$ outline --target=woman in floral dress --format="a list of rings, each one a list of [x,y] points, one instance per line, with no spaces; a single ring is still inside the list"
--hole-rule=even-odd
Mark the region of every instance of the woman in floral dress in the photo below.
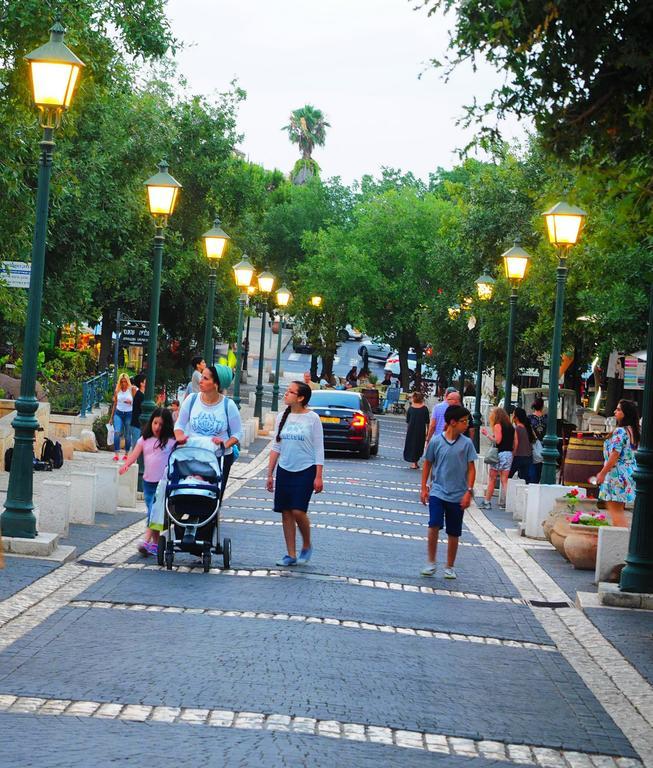
[[[627,527],[624,504],[633,502],[635,498],[635,487],[633,475],[636,467],[635,453],[640,439],[639,420],[635,403],[621,399],[614,412],[617,424],[615,430],[603,443],[604,465],[595,478],[600,485],[599,498],[607,502],[607,511],[613,525]]]

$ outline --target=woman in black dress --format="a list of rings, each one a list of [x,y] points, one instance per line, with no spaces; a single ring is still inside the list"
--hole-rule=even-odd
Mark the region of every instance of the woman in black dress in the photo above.
[[[429,412],[424,403],[424,395],[420,392],[414,392],[412,395],[411,404],[407,410],[406,419],[408,426],[405,441],[403,456],[404,460],[411,463],[411,468],[416,469],[420,468],[418,462],[424,451],[424,445],[429,423]]]

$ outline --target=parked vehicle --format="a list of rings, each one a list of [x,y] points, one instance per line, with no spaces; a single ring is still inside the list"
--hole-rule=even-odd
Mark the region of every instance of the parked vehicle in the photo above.
[[[307,338],[303,336],[292,336],[292,347],[294,352],[302,354],[313,354],[314,349],[312,345],[308,342]]]
[[[377,454],[379,446],[379,422],[366,399],[358,392],[351,392],[336,390],[317,390],[312,393],[309,405],[321,418],[324,436],[324,445],[326,449],[355,451],[364,459]]]
[[[367,340],[362,343],[358,349],[358,353],[363,361],[363,367],[366,367],[368,359],[378,360],[384,362],[393,351],[390,345],[370,340]]]
[[[384,367],[384,371],[390,371],[392,376],[399,377],[400,371],[399,357],[398,352],[393,352],[387,359]],[[423,360],[422,365],[422,379],[426,381],[436,381],[437,375],[436,371],[427,362]],[[410,374],[412,380],[416,366],[417,357],[415,352],[408,351],[408,366]]]
[[[342,342],[351,341],[349,340],[357,341],[361,341],[363,338],[363,333],[359,330],[355,328],[350,324],[347,324],[346,326],[338,331],[338,340]]]

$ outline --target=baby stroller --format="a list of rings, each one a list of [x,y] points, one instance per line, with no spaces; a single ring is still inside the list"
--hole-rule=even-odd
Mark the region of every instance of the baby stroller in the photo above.
[[[207,438],[192,438],[185,444],[177,447],[171,452],[168,462],[165,492],[165,518],[167,529],[162,532],[159,538],[157,557],[159,565],[172,569],[175,551],[186,552],[202,557],[203,572],[208,572],[211,566],[211,552],[222,556],[224,568],[229,570],[231,559],[231,540],[224,537],[221,547],[219,541],[219,512],[221,504],[221,492],[223,456],[216,453],[216,446]]]

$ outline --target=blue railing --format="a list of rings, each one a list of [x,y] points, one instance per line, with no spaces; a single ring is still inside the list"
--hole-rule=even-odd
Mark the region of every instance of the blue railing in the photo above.
[[[99,406],[103,400],[109,385],[109,371],[106,370],[92,378],[87,380],[82,383],[82,402],[80,416],[83,417],[94,408]]]

